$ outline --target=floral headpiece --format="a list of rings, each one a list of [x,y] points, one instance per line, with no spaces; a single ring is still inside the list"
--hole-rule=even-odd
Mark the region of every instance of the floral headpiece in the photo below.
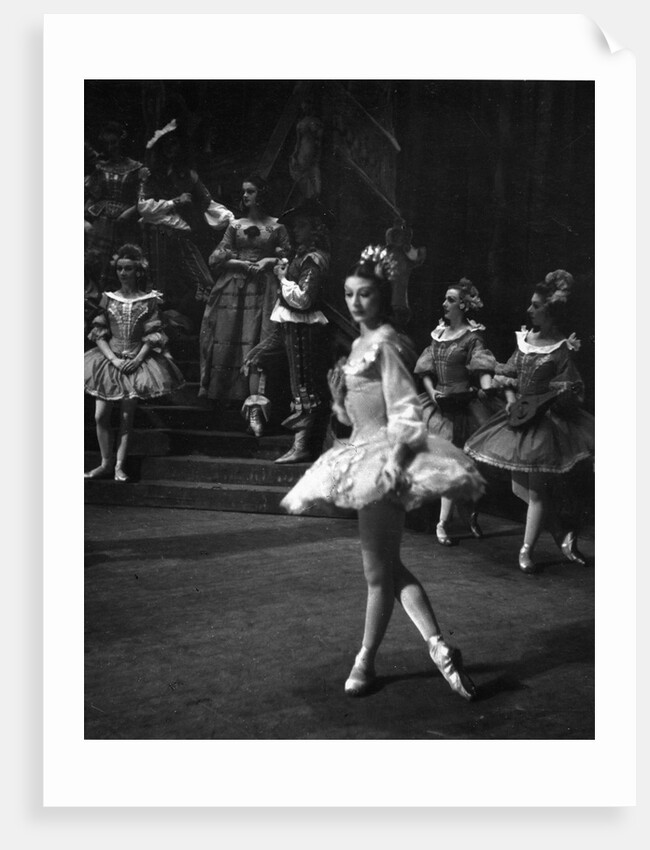
[[[155,131],[153,136],[146,144],[146,149],[150,149],[163,137],[169,133],[177,130],[177,125],[175,117],[167,125],[160,129]]]
[[[565,270],[559,269],[546,275],[544,283],[550,288],[553,286],[554,290],[547,299],[549,303],[562,303],[566,304],[571,293],[574,282],[573,276]]]
[[[388,282],[393,282],[397,276],[399,272],[398,262],[388,247],[379,245],[369,245],[361,251],[360,262],[370,263],[374,265],[374,272],[377,277]]]
[[[477,289],[468,278],[461,278],[458,285],[452,285],[448,288],[454,289],[458,289],[461,301],[469,312],[475,312],[479,310],[484,306]]]

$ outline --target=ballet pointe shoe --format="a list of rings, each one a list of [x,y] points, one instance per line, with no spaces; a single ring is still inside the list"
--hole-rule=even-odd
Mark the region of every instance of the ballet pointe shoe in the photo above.
[[[470,514],[469,526],[471,534],[476,538],[479,539],[483,538],[483,533],[478,521],[478,513],[479,512],[475,511]]]
[[[102,461],[101,465],[83,474],[85,479],[101,479],[110,478],[113,473],[113,467],[112,463]]]
[[[353,666],[344,686],[345,694],[350,697],[358,697],[366,695],[371,689],[375,680],[375,674],[374,665],[363,648],[357,655]]]
[[[114,479],[116,482],[125,483],[129,481],[129,476],[125,472],[121,464],[116,464],[114,472]]]
[[[444,546],[451,546],[452,542],[447,533],[446,528],[444,522],[438,522],[436,529],[436,537],[438,543]]]
[[[460,650],[447,645],[441,638],[428,640],[430,656],[433,662],[454,692],[469,701],[476,698],[476,687],[464,669]]]
[[[535,573],[541,570],[534,562],[532,558],[532,549],[531,544],[523,544],[519,552],[518,560],[520,570],[525,573]]]
[[[560,548],[565,558],[570,561],[579,565],[584,566],[586,565],[586,560],[582,554],[577,549],[576,535],[574,531],[569,531],[560,543]]]

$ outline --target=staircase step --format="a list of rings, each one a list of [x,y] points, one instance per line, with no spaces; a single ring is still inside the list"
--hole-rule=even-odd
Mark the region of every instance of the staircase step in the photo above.
[[[294,440],[290,434],[269,435],[258,439],[244,432],[161,428],[136,429],[132,433],[129,449],[129,456],[141,455],[145,456],[158,455],[203,455],[214,457],[264,458],[273,460],[288,450]],[[95,429],[89,426],[85,430],[85,449],[94,453],[97,449],[97,441]]]
[[[192,483],[172,480],[145,481],[124,484],[109,480],[85,480],[85,503],[127,506],[181,508],[204,510],[244,512],[287,515],[279,505],[286,492],[287,488],[258,485],[254,488],[244,485],[197,482]],[[327,505],[307,511],[302,516],[354,518],[357,514]]]
[[[310,464],[279,465],[270,460],[253,458],[217,458],[205,456],[192,455],[176,457],[143,457],[140,467],[140,481],[166,480],[220,484],[246,484],[250,486],[273,486],[288,489],[296,483]]]
[[[162,404],[158,402],[138,405],[134,420],[136,427],[144,427],[148,424],[156,428],[167,428],[197,430],[209,430],[211,426],[211,411],[205,407],[189,404]]]

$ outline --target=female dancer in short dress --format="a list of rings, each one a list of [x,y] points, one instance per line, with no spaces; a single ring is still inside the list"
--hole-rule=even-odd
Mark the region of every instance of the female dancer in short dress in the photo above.
[[[575,528],[564,533],[550,498],[552,486],[559,476],[568,473],[578,462],[594,456],[594,418],[579,406],[583,396],[583,383],[572,358],[572,352],[580,346],[574,334],[567,338],[561,330],[574,281],[572,276],[563,269],[548,273],[544,281],[535,286],[528,312],[533,324],[532,330],[523,329],[517,333],[517,349],[504,366],[498,366],[493,384],[504,388],[507,401],[505,410],[497,414],[473,434],[466,443],[465,450],[475,460],[511,471],[513,493],[528,505],[523,544],[519,553],[519,567],[523,572],[532,573],[540,570],[533,560],[533,549],[545,524],[566,558],[575,563],[585,564],[583,556],[577,551]],[[530,420],[519,422],[510,415],[515,402],[538,411]]]
[[[290,513],[299,513],[320,502],[357,510],[364,572],[367,583],[367,603],[362,644],[344,688],[349,696],[360,696],[371,690],[375,674],[374,660],[390,620],[396,597],[427,643],[432,660],[455,692],[469,700],[475,696],[475,687],[463,669],[460,653],[446,644],[423,586],[401,562],[400,551],[405,512],[442,495],[476,500],[483,493],[484,481],[465,454],[445,440],[427,435],[413,380],[401,357],[399,336],[389,322],[391,295],[388,266],[381,264],[387,253],[378,246],[369,246],[345,281],[345,298],[353,320],[359,324],[360,336],[354,341],[348,361],[330,370],[329,381],[337,417],[353,429],[350,438],[322,454],[281,502]]]
[[[424,411],[424,420],[429,433],[446,439],[462,449],[470,434],[497,412],[494,402],[490,402],[487,397],[496,365],[495,357],[484,345],[482,333],[486,328],[469,317],[483,306],[478,291],[468,279],[462,278],[459,284],[448,288],[443,303],[444,316],[431,334],[432,341],[418,359],[414,372],[421,376],[426,392],[420,395]],[[453,515],[454,500],[443,496],[440,501],[440,512],[435,534],[439,543],[448,546],[452,543],[446,528]],[[482,537],[477,511],[473,511],[469,522],[471,533],[478,538]]]
[[[200,332],[200,381],[199,396],[223,402],[242,401],[259,393],[259,373],[253,369],[247,378],[240,371],[251,349],[273,331],[270,316],[277,297],[278,281],[272,271],[279,259],[290,257],[291,245],[287,228],[268,213],[268,187],[261,177],[253,175],[242,183],[242,204],[243,216],[230,224],[221,242],[208,260],[214,274],[218,275],[207,301]],[[265,424],[264,411],[258,403],[245,403],[242,412],[253,435],[262,436]]]
[[[104,292],[88,338],[96,345],[85,353],[85,392],[96,398],[95,416],[97,435],[101,456],[101,465],[85,474],[85,478],[104,478],[114,476],[116,481],[125,482],[129,479],[124,468],[137,400],[165,395],[184,384],[183,377],[166,348],[167,342],[158,313],[160,294],[156,291],[146,292],[140,287],[145,277],[147,264],[139,245],[126,244],[118,249],[115,266],[120,287],[116,292]],[[120,422],[116,462],[113,466],[112,439],[110,424],[112,408],[115,403],[120,403]]]

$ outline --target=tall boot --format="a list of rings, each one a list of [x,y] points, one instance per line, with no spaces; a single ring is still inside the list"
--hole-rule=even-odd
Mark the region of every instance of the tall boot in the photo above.
[[[313,459],[311,447],[311,434],[312,428],[308,427],[295,432],[294,442],[290,450],[274,461],[278,464],[287,464],[308,462]]]

